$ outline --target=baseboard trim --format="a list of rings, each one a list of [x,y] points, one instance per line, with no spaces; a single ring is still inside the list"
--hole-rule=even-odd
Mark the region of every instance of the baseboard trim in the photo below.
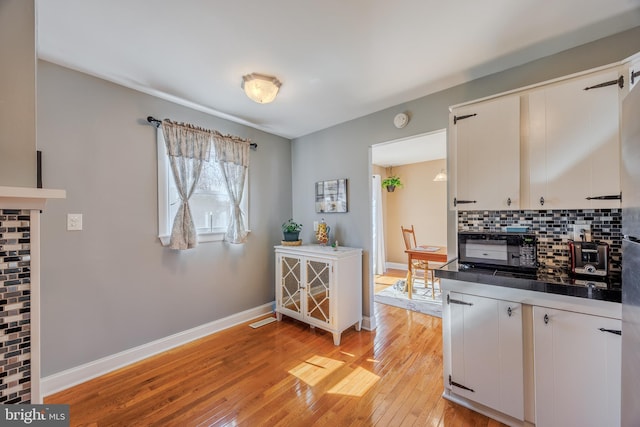
[[[206,336],[254,319],[273,312],[274,302],[265,304],[182,332],[127,350],[72,368],[48,376],[41,379],[41,396],[47,396],[126,366],[152,356]]]
[[[388,269],[395,269],[408,271],[408,266],[406,263],[402,263],[386,262],[385,264],[385,268]]]
[[[373,323],[372,325],[372,321],[373,317],[367,316],[363,316],[361,325],[362,329],[369,331],[370,331],[374,330],[376,326]]]

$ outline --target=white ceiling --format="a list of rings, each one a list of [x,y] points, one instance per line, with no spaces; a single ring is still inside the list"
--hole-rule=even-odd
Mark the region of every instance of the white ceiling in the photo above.
[[[640,23],[640,0],[487,0],[483,1],[409,0],[179,0],[37,0],[37,52],[41,58],[288,138],[298,137],[417,98],[442,89],[517,65],[636,26]],[[283,83],[280,94],[272,104],[262,105],[249,101],[240,88],[242,75],[253,72],[277,76]]]

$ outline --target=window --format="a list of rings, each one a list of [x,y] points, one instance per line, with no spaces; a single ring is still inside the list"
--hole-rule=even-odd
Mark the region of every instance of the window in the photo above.
[[[231,206],[223,176],[218,164],[213,161],[205,163],[195,191],[189,202],[194,223],[198,233],[198,242],[219,241],[223,240],[231,218]],[[180,200],[170,167],[162,130],[160,127],[157,132],[158,172],[158,236],[164,246],[169,244],[172,224],[179,206]],[[245,214],[245,226],[248,231],[248,178],[247,176],[241,208]]]

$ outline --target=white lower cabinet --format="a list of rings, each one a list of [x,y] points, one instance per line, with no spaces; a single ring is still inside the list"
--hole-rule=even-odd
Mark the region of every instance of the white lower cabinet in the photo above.
[[[276,319],[281,320],[283,314],[307,323],[313,327],[317,327],[332,333],[335,346],[339,345],[342,332],[348,328],[355,325],[356,330],[360,331],[362,319],[362,249],[342,247],[336,249],[315,245],[303,246],[276,246]]]
[[[450,355],[449,373],[445,372],[445,387],[449,388],[450,392],[508,415],[519,420],[524,420],[523,321],[521,304],[513,302],[454,292],[448,292],[445,300],[443,328],[449,328],[450,338],[450,348],[445,350],[445,356]]]
[[[620,426],[621,363],[621,320],[535,306],[533,311],[535,391],[535,418],[537,427],[574,426],[588,427],[613,426]]]

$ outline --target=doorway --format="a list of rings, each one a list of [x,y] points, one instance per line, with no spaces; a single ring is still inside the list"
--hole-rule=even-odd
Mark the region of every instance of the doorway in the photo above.
[[[372,296],[384,286],[390,286],[398,278],[406,274],[407,267],[404,243],[400,229],[400,225],[407,227],[414,225],[418,245],[447,246],[447,181],[434,181],[435,175],[446,176],[446,129],[437,131],[373,145],[371,150],[372,190],[371,210],[372,220],[372,276],[370,292]],[[390,175],[399,176],[403,186],[389,193],[381,187],[381,181]]]

